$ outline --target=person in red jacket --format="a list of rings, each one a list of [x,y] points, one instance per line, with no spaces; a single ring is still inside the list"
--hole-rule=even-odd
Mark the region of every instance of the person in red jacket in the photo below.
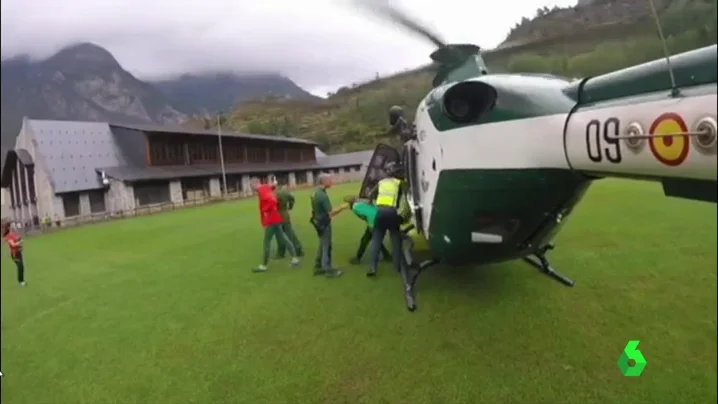
[[[15,263],[17,268],[17,280],[22,288],[26,285],[24,277],[24,265],[22,251],[22,239],[20,234],[11,230],[10,221],[2,221],[2,236],[9,246],[11,257]]]
[[[253,179],[251,185],[257,194],[259,201],[259,207],[261,223],[264,228],[263,253],[263,260],[261,265],[252,270],[255,272],[266,272],[268,264],[271,246],[271,242],[273,238],[277,239],[278,244],[284,243],[292,258],[290,265],[294,267],[298,266],[299,262],[294,246],[282,229],[281,225],[283,221],[282,217],[279,211],[278,201],[272,185],[261,184],[258,179]]]

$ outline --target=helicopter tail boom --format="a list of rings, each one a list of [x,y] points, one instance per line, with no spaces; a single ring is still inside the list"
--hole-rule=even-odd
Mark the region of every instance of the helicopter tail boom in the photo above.
[[[674,56],[671,60],[672,67],[663,59],[571,84],[566,92],[578,100],[578,104],[568,116],[564,133],[566,158],[571,169],[598,177],[616,177],[662,181],[667,195],[716,202],[718,131],[716,120],[717,101],[716,90],[716,45]],[[675,73],[676,87],[671,87],[668,80],[670,68]]]

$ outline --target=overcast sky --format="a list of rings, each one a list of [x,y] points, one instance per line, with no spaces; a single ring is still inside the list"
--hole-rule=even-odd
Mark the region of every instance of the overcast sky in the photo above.
[[[427,63],[433,46],[396,26],[379,20],[348,5],[349,0],[2,0],[0,4],[2,59],[25,53],[35,57],[46,57],[64,46],[78,42],[92,42],[107,48],[128,71],[145,80],[210,70],[263,71],[280,72],[315,94],[322,95],[341,86],[365,80],[379,74],[387,74]],[[446,41],[474,43],[484,48],[492,48],[502,42],[511,27],[524,16],[532,16],[541,6],[574,5],[577,0],[516,0],[494,1],[458,0],[405,0],[392,2],[441,35]]]

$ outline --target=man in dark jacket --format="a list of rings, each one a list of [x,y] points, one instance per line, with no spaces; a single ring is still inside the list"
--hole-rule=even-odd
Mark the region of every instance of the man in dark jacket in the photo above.
[[[279,212],[282,217],[282,222],[281,226],[288,239],[293,245],[296,251],[297,256],[300,257],[304,256],[303,248],[293,228],[291,221],[290,212],[293,208],[295,203],[295,199],[291,192],[290,192],[283,186],[276,191],[276,194],[278,201]],[[286,251],[286,246],[281,238],[278,241],[277,258],[279,259],[284,258]]]

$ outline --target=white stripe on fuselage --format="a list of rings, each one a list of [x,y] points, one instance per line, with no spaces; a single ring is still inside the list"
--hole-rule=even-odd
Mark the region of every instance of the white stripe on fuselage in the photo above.
[[[489,169],[556,168],[569,169],[564,150],[563,130],[568,114],[558,114],[540,117],[499,122],[466,127],[439,133],[432,131],[431,136],[439,136],[439,141],[442,151],[442,169],[448,170],[457,169]]]
[[[473,126],[441,132],[437,131],[426,111],[426,107],[423,102],[417,110],[416,121],[418,136],[418,142],[413,142],[418,151],[418,175],[423,184],[420,190],[424,231],[427,235],[431,217],[434,197],[436,192],[439,174],[442,170],[469,169],[476,170],[558,168],[569,169],[564,152],[563,131],[567,114],[559,114],[526,119],[499,122]]]

